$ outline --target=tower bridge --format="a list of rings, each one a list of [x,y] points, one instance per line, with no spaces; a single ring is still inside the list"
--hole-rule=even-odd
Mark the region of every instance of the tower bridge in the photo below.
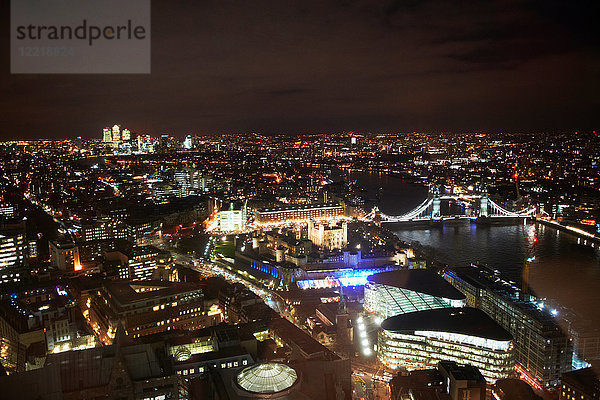
[[[484,187],[473,193],[449,195],[442,195],[437,185],[430,186],[428,197],[420,204],[412,210],[402,215],[388,215],[383,213],[375,206],[364,218],[368,220],[376,220],[383,223],[402,222],[439,221],[454,219],[477,219],[520,218],[535,217],[535,208],[531,207],[518,211],[510,211],[502,207],[493,201],[488,197],[487,189]],[[473,209],[474,213],[469,215],[463,214],[443,215],[441,209],[442,201],[467,201],[473,203]]]

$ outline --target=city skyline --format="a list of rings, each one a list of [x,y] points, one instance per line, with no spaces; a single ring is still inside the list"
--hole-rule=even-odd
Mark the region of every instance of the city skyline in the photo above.
[[[13,0],[0,3],[0,13],[6,20],[0,76],[0,326],[0,399],[246,400],[251,399],[308,400],[583,400],[600,398],[600,101],[600,37],[595,33],[600,3],[554,0],[467,1],[451,0],[368,0],[292,1]]]
[[[27,392],[44,397],[48,374],[63,374],[55,390],[88,398],[91,391],[115,398],[120,392],[153,391],[157,400],[183,392],[186,399],[213,398],[217,394],[192,394],[197,384],[212,393],[215,373],[225,382],[255,381],[270,369],[282,370],[282,382],[245,385],[243,395],[263,387],[281,396],[301,393],[316,400],[387,397],[391,391],[405,389],[393,380],[429,373],[433,391],[457,387],[437,376],[468,374],[470,396],[504,385],[521,385],[536,396],[551,393],[567,400],[569,376],[589,375],[600,356],[598,247],[600,243],[600,149],[598,136],[591,133],[548,135],[520,134],[415,134],[397,135],[316,134],[304,137],[249,134],[184,137],[138,135],[125,125],[109,124],[92,140],[24,140],[0,143],[0,331],[0,361],[9,375],[0,378],[13,394],[20,390],[23,379],[34,383]],[[119,374],[134,385],[122,389],[105,381],[72,387],[67,376],[99,370],[95,363],[73,364],[79,355],[109,366],[143,357],[157,358],[162,372],[158,375]],[[584,393],[593,393],[596,378],[592,376]],[[39,356],[22,358],[24,349]],[[315,391],[318,384],[332,389]]]

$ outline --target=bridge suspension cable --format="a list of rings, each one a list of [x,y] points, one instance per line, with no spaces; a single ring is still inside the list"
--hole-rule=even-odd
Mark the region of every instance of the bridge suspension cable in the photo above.
[[[423,215],[431,205],[434,200],[430,198],[427,198],[418,206],[413,210],[405,214],[397,216],[389,216],[385,214],[381,213],[382,220],[385,220],[386,222],[390,222],[409,221],[425,215]]]
[[[489,200],[490,209],[498,212],[496,213],[490,213],[495,216],[518,217],[524,217],[533,216],[535,213],[535,208],[531,207],[524,209],[520,211],[514,212],[509,211],[500,206],[496,203],[491,200]]]
[[[402,222],[428,219],[432,219],[433,208],[432,205],[437,197],[429,197],[414,209],[403,215],[390,216],[379,211],[376,207],[364,217],[367,220],[374,220],[377,214],[379,213],[382,222]],[[487,208],[489,207],[489,215],[487,212],[480,215],[484,216],[488,215],[492,217],[531,217],[535,215],[536,211],[535,207],[531,207],[515,212],[507,210],[485,196],[478,196],[478,197],[486,200],[486,204],[484,206],[483,199],[481,205]],[[464,197],[475,198],[475,196],[460,196],[460,195],[455,198],[460,198]],[[439,202],[440,197],[437,198]]]

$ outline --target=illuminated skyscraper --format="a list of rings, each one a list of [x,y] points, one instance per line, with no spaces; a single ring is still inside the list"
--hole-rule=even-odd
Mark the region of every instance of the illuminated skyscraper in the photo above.
[[[112,142],[112,133],[110,128],[104,128],[103,131],[103,141],[104,143],[108,143]]]
[[[130,130],[126,129],[124,129],[123,128],[121,137],[123,141],[129,141],[131,138],[131,134]]]
[[[187,135],[184,141],[183,146],[186,149],[192,149],[193,145],[192,135]]]
[[[121,139],[120,125],[114,125],[112,128],[112,141],[114,144],[118,143]]]

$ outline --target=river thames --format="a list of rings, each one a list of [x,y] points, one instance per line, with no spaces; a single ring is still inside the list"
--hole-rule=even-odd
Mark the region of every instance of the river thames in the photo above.
[[[534,256],[535,260],[530,264],[530,286],[538,296],[553,299],[572,310],[584,318],[593,321],[600,327],[600,251],[580,244],[576,236],[536,223],[510,225],[484,226],[471,224],[468,220],[440,227],[411,229],[398,224],[386,225],[403,241],[411,243],[416,241],[423,245],[433,247],[436,260],[454,266],[467,266],[472,263],[479,263],[502,272],[504,278],[514,281],[520,286],[523,267],[526,258]],[[352,173],[349,178],[357,180],[359,185],[367,190],[367,195],[371,197],[379,196],[378,204],[382,212],[391,215],[399,215],[411,210],[421,203],[427,197],[427,188],[422,185],[404,182],[399,178],[378,174]]]

